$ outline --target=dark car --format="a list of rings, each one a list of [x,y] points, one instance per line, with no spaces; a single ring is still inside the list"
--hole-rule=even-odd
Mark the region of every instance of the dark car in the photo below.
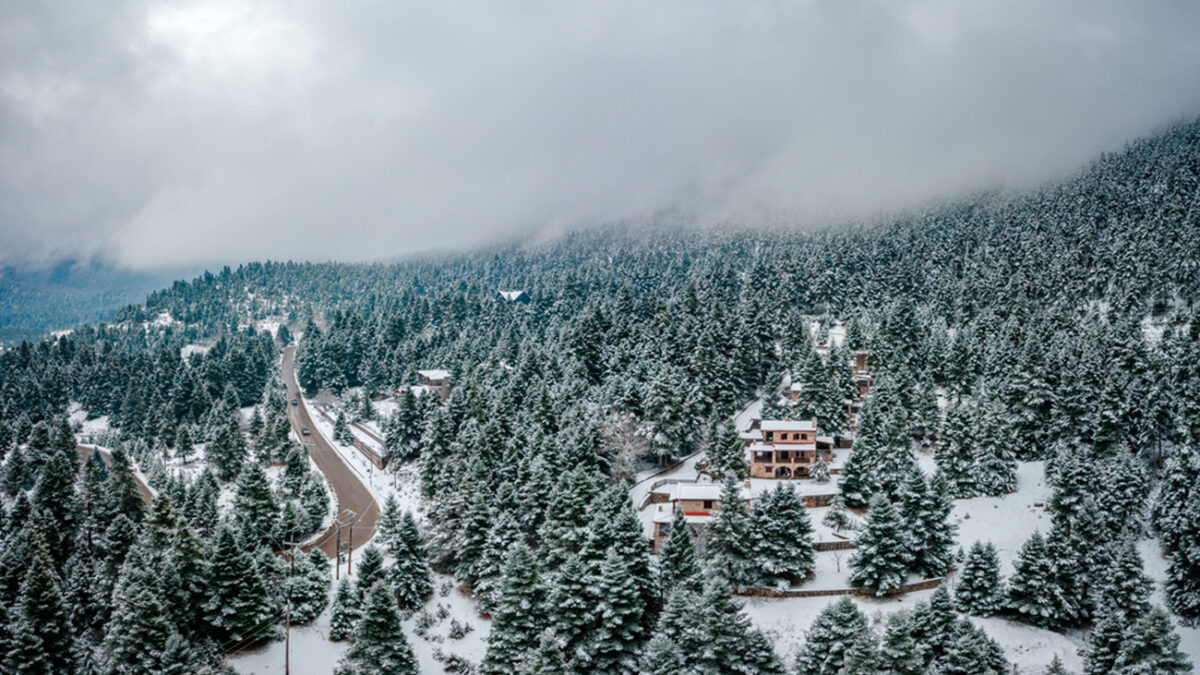
[[[303,427],[301,430],[301,434],[307,436],[311,434],[311,430],[307,427]]]
[[[295,406],[299,404],[299,402],[297,398],[293,398],[292,400],[291,398],[291,403],[294,407]]]

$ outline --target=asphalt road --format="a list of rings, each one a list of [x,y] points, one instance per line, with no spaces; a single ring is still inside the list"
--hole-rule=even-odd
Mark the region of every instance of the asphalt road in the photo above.
[[[298,437],[306,443],[310,455],[336,495],[339,510],[338,519],[342,524],[341,537],[343,543],[348,542],[350,537],[349,523],[353,523],[353,549],[359,549],[374,533],[379,513],[378,505],[364,484],[353,470],[323,436],[303,405],[294,406],[290,403],[293,398],[300,399],[300,393],[294,370],[295,346],[284,349],[282,364],[282,371],[287,390],[289,420]],[[331,558],[335,557],[337,546],[337,527],[335,523],[316,539],[303,547],[305,551],[318,548]],[[307,427],[312,431],[310,436],[300,435],[302,427]]]
[[[138,490],[147,506],[151,506],[152,497],[152,493],[135,471],[134,477]],[[89,459],[96,448],[91,445],[77,445],[77,451],[81,461],[81,465]],[[111,466],[111,456],[107,450],[100,449],[100,455],[106,466]]]

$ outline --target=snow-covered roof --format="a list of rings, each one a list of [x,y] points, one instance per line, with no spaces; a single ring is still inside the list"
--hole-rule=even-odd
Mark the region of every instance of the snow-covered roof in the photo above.
[[[520,298],[525,294],[525,290],[500,290],[499,293],[503,298],[510,301],[514,301]]]
[[[443,380],[448,379],[450,375],[449,371],[441,369],[432,369],[428,370],[417,370],[419,376],[432,380]]]
[[[681,483],[677,485],[675,497],[678,500],[719,500],[721,495],[722,485],[715,483]]]
[[[795,421],[783,420],[763,420],[759,427],[764,431],[816,431],[815,423],[811,420],[799,420]]]
[[[749,451],[771,451],[775,450],[775,445],[762,442],[757,442],[752,444],[748,448]]]
[[[758,430],[754,429],[740,431],[738,434],[741,440],[757,440],[761,438],[761,434]]]

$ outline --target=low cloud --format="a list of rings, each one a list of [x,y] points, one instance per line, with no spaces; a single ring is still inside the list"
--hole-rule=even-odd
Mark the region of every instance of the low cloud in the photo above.
[[[704,218],[812,223],[882,212],[979,189],[1025,186],[1066,173],[1100,153],[1200,110],[1200,4],[1179,2],[692,2],[493,2],[489,3],[185,1],[169,3],[6,3],[0,14],[0,259],[12,263],[94,255],[140,268],[288,258],[362,260],[552,228],[680,211]]]

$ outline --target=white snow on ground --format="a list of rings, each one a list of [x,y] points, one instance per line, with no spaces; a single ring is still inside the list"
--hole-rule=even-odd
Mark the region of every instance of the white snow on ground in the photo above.
[[[453,587],[453,578],[442,575],[434,575],[435,592],[423,608],[435,616],[436,624],[422,637],[416,634],[417,614],[403,621],[404,633],[418,661],[420,673],[443,673],[443,666],[433,656],[437,648],[446,654],[455,654],[478,664],[485,654],[489,622],[478,615],[474,601]],[[290,664],[293,675],[329,675],[350,646],[350,641],[332,642],[328,639],[330,609],[328,607],[312,625],[292,628]],[[229,664],[244,675],[275,675],[283,671],[285,642],[279,640],[229,657]],[[471,631],[457,641],[448,636],[451,619],[470,625]],[[439,605],[446,608],[448,616],[436,621]],[[446,595],[440,594],[448,583],[451,587]],[[335,581],[331,588],[331,597],[337,586]]]
[[[266,331],[274,335],[277,333],[279,326],[284,322],[276,317],[272,319],[264,319],[256,321],[254,325],[256,332],[262,332]]]
[[[1155,582],[1155,588],[1151,596],[1151,603],[1165,608],[1165,601],[1163,595],[1163,585],[1167,577],[1167,571],[1168,561],[1163,556],[1161,545],[1157,539],[1142,539],[1138,545],[1143,561],[1144,572]],[[1194,667],[1200,666],[1200,626],[1186,627],[1176,624],[1175,629],[1180,638],[1180,649],[1188,656]]]
[[[77,433],[77,437],[82,441],[87,441],[92,437],[106,435],[111,429],[107,415],[87,420],[87,412],[80,403],[74,401],[69,404],[68,413],[68,420],[73,426],[79,423],[80,429]]]
[[[1050,516],[1045,510],[1051,489],[1044,478],[1044,462],[1023,462],[1018,465],[1018,488],[1015,493],[999,498],[956,499],[950,519],[959,526],[958,541],[965,550],[975,541],[991,541],[997,546],[1003,574],[1008,577],[1021,546],[1035,529],[1049,531]],[[1078,631],[1062,634],[993,616],[993,618],[971,618],[1005,649],[1007,657],[1024,673],[1040,673],[1057,654],[1068,668],[1077,672],[1083,668],[1077,650],[1085,644],[1086,633]],[[756,625],[773,639],[781,656],[790,659],[803,641],[803,636],[819,612],[837,598],[819,597],[815,598],[743,598],[748,612]],[[819,552],[816,557],[817,566],[814,578],[804,584],[805,589],[848,588],[848,562],[853,551],[843,551],[839,561],[834,552]],[[853,600],[881,630],[883,615],[903,609],[911,609],[920,601],[928,599],[933,591],[921,591],[897,598],[880,599],[852,596]],[[1147,574],[1159,582],[1165,577],[1165,566],[1156,541],[1146,540],[1141,543]],[[1195,662],[1200,656],[1200,629],[1177,627],[1183,649]],[[821,539],[823,509],[809,509],[809,514]],[[957,578],[952,574],[946,582],[952,590]],[[1161,593],[1157,591],[1151,601],[1161,604]]]
[[[210,350],[214,343],[211,341],[205,341],[203,342],[191,343],[182,347],[181,348],[181,357],[185,359],[194,354],[206,354]]]
[[[1046,510],[1050,495],[1050,486],[1044,476],[1044,462],[1018,462],[1017,476],[1018,483],[1017,492],[1001,497],[984,497],[955,501],[950,520],[958,526],[958,540],[965,552],[975,541],[992,542],[996,546],[1001,562],[1001,571],[1006,577],[1013,572],[1012,562],[1016,559],[1020,549],[1035,529],[1045,534],[1050,530],[1050,515]]]

